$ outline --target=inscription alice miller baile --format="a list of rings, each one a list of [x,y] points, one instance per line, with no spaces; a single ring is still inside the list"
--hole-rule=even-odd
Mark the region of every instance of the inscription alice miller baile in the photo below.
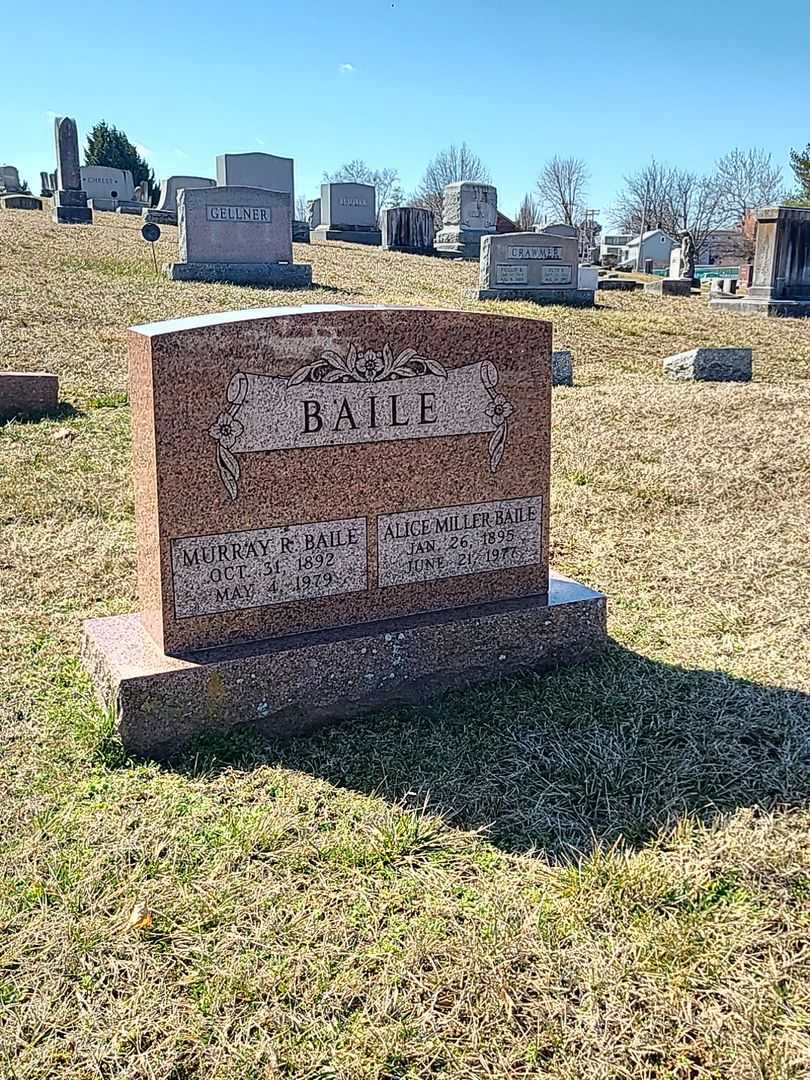
[[[377,541],[377,581],[380,588],[540,563],[544,506],[540,495],[516,499],[382,514],[368,522],[365,518],[297,524],[205,536],[173,538],[170,547],[176,617],[184,618],[366,590],[373,578],[368,564],[368,532],[374,528]],[[238,501],[242,454],[293,448],[319,447],[448,436],[489,434],[484,452],[489,470],[496,473],[507,449],[512,405],[498,389],[499,374],[495,363],[482,361],[451,369],[408,348],[396,353],[388,344],[380,351],[352,346],[343,353],[329,349],[285,378],[241,371],[230,379],[226,389],[227,406],[210,425],[220,479],[231,499]]]

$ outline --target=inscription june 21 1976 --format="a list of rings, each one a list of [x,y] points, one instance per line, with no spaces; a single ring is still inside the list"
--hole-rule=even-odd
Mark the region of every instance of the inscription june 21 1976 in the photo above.
[[[383,587],[529,565],[541,562],[541,542],[543,519],[543,499],[537,496],[496,502],[430,509],[379,516],[377,520],[379,586]]]

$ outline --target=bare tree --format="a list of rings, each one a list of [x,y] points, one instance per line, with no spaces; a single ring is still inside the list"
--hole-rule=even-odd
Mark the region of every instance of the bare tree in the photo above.
[[[301,221],[309,221],[309,205],[310,201],[304,196],[299,194],[296,199],[295,214],[295,219]]]
[[[519,231],[530,231],[534,225],[538,223],[540,214],[538,202],[531,193],[526,193],[514,218],[515,224]]]
[[[463,142],[460,147],[453,145],[437,153],[428,165],[410,201],[413,205],[425,207],[432,211],[438,229],[442,221],[444,187],[451,183],[465,181],[486,184],[491,182],[490,174],[481,159]]]
[[[675,239],[683,232],[689,232],[699,253],[712,232],[726,224],[728,217],[716,175],[702,175],[666,166],[653,160],[650,165],[624,178],[624,186],[612,211],[613,224],[634,234],[653,228],[661,228]]]
[[[716,168],[716,176],[723,206],[727,214],[728,224],[739,229],[743,237],[745,259],[753,258],[753,239],[746,234],[746,222],[750,211],[762,206],[767,206],[779,201],[783,194],[782,168],[771,163],[771,156],[763,149],[753,148],[746,151],[735,148],[718,161]]]
[[[364,183],[375,187],[378,218],[386,208],[402,204],[404,200],[397,169],[389,167],[373,171],[362,159],[355,159],[344,164],[331,174],[324,172],[323,176],[324,182]]]
[[[575,157],[561,158],[555,155],[543,168],[537,180],[537,189],[544,208],[550,215],[559,218],[564,224],[573,225],[583,217],[587,198],[587,185],[591,175],[584,161]]]

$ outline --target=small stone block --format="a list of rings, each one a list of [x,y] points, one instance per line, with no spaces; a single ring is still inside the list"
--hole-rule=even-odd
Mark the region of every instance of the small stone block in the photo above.
[[[58,378],[56,374],[41,372],[0,372],[0,422],[17,417],[24,418],[40,416],[56,410],[58,401]]]
[[[298,735],[333,721],[354,717],[398,702],[419,703],[444,690],[465,687],[510,674],[551,669],[559,664],[583,661],[598,653],[606,644],[606,597],[552,572],[548,600],[531,597],[304,634],[247,645],[213,649],[179,658],[163,655],[135,614],[86,621],[81,655],[104,705],[114,711],[119,735],[128,752],[140,756],[168,758],[196,735],[248,726],[271,735]]]
[[[689,278],[665,278],[660,281],[647,283],[644,286],[644,291],[651,294],[666,296],[690,296],[692,288],[692,280]]]
[[[300,220],[293,220],[292,225],[292,240],[296,243],[310,243],[310,228],[308,222]]]
[[[752,376],[752,348],[698,348],[663,359],[663,370],[670,378],[683,380],[748,382]]]
[[[164,270],[170,280],[267,286],[290,287],[306,287],[312,285],[312,267],[308,264],[260,263],[230,263],[226,262],[204,263],[180,263],[164,264]]]
[[[144,223],[152,223],[160,225],[172,225],[177,226],[178,222],[177,212],[169,210],[159,210],[154,208],[142,211]]]
[[[571,351],[567,350],[552,351],[552,386],[573,386],[573,359]]]
[[[139,205],[119,204],[116,210],[117,214],[128,215],[136,215],[141,216],[143,208]]]
[[[613,291],[634,291],[643,289],[643,283],[634,279],[612,278],[599,278],[597,286],[598,290]],[[658,283],[650,283],[654,285]]]

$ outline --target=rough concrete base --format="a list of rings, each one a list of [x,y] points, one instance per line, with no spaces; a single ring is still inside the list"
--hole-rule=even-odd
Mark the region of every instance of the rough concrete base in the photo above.
[[[530,301],[538,304],[555,305],[565,305],[579,307],[594,307],[595,292],[591,290],[577,289],[548,289],[515,288],[517,289],[479,289],[478,294],[478,300],[513,300]]]
[[[324,226],[318,226],[311,231],[311,237],[319,241],[339,241],[377,246],[381,245],[382,235],[380,229],[372,229],[360,230],[335,228]]]
[[[679,296],[690,296],[692,289],[692,280],[688,278],[665,278],[660,281],[647,283],[643,286],[645,292],[658,295]]]
[[[772,300],[754,298],[747,296],[739,298],[734,297],[720,299],[713,295],[710,299],[710,307],[737,314],[770,317],[810,317],[810,301]]]
[[[56,374],[43,372],[9,372],[0,371],[0,422],[15,418],[35,418],[55,411],[58,404],[58,378]]]
[[[307,264],[263,263],[254,264],[217,262],[215,263],[184,263],[164,264],[163,270],[171,280],[216,283],[247,284],[266,286],[295,287],[304,287],[312,285],[312,266]]]
[[[222,732],[247,725],[270,734],[295,735],[339,719],[347,719],[396,702],[419,703],[446,689],[464,687],[519,671],[540,670],[587,659],[599,652],[606,642],[606,597],[568,579],[551,574],[549,597],[533,597],[294,636],[244,646],[211,650],[182,658],[166,657],[145,632],[137,615],[114,616],[85,622],[81,659],[94,680],[101,702],[114,712],[120,737],[128,751],[139,756],[169,757],[197,734]]]
[[[142,216],[145,223],[152,223],[160,225],[172,225],[177,226],[178,222],[177,213],[173,211],[153,209],[142,210]]]

